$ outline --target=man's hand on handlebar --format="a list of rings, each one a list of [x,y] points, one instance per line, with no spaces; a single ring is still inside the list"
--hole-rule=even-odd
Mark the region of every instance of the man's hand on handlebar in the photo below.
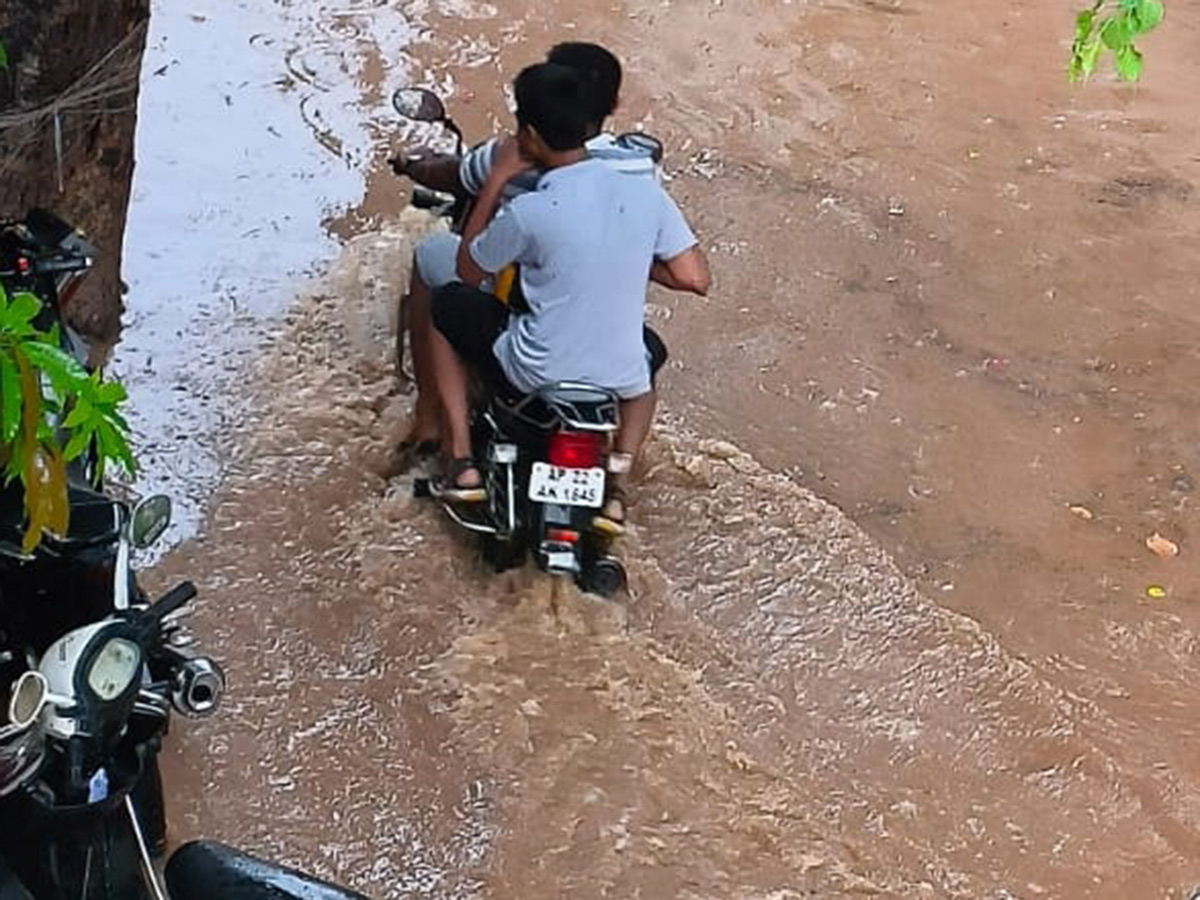
[[[456,155],[425,149],[417,149],[412,151],[402,151],[389,158],[388,162],[395,174],[406,177],[423,186],[433,190],[457,195],[462,192],[459,176],[459,168],[460,158]]]

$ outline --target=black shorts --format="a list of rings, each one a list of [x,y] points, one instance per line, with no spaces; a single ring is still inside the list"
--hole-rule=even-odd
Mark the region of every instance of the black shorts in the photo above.
[[[467,365],[475,369],[486,379],[498,387],[508,386],[509,382],[493,352],[493,345],[508,325],[509,309],[492,294],[460,282],[455,282],[433,290],[431,312],[433,325],[446,339]],[[661,337],[648,326],[644,326],[643,333],[650,369],[652,383],[669,356],[667,348]]]

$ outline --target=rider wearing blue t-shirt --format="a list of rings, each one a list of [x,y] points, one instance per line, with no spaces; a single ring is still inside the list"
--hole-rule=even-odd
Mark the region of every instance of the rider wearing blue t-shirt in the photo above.
[[[437,230],[419,241],[415,250],[409,290],[404,302],[408,312],[397,325],[397,367],[402,361],[406,324],[411,341],[417,391],[416,405],[410,434],[400,448],[402,454],[409,449],[427,453],[436,448],[441,426],[437,405],[429,388],[431,373],[426,351],[430,326],[429,306],[431,290],[458,280],[456,264],[460,236]],[[548,55],[548,61],[574,69],[584,81],[585,93],[580,103],[589,120],[586,145],[590,157],[602,160],[615,171],[627,175],[659,179],[658,165],[651,150],[646,145],[602,132],[603,122],[617,107],[622,76],[621,64],[612,53],[599,45],[588,43],[565,43],[555,46]],[[420,154],[406,158],[396,170],[431,188],[449,193],[478,195],[499,155],[515,152],[516,138],[491,138],[462,157]],[[536,187],[540,173],[530,168],[506,182],[501,200],[508,201]],[[666,349],[657,335],[647,329],[645,340],[655,369],[665,361]]]
[[[644,305],[648,280],[703,295],[709,288],[708,265],[678,207],[654,179],[626,177],[587,153],[588,121],[580,106],[586,86],[574,70],[548,62],[526,68],[514,81],[518,129],[515,143],[502,144],[465,226],[456,259],[458,280],[434,293],[429,353],[447,433],[443,444],[449,463],[438,493],[455,500],[482,500],[482,478],[471,457],[467,390],[469,365],[526,393],[552,381],[585,381],[613,391],[621,398],[621,426],[614,441],[613,458],[631,464],[649,431],[654,409],[650,367],[643,342]],[[529,311],[514,315],[478,287],[504,267],[516,262]],[[619,531],[624,517],[622,491],[627,465],[613,466],[612,492],[597,524]],[[536,188],[501,205],[507,183],[532,167],[542,172]]]

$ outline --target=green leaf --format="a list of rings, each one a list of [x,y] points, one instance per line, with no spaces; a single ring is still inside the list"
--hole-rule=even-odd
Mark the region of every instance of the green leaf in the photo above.
[[[26,291],[8,293],[0,283],[0,480],[9,483],[19,480],[23,486],[26,526],[23,544],[28,550],[37,545],[46,529],[61,533],[66,527],[69,508],[65,491],[65,462],[80,457],[92,447],[96,450],[96,473],[102,475],[107,465],[115,464],[133,476],[137,471],[136,461],[128,443],[129,425],[120,410],[128,395],[121,383],[101,380],[99,373],[89,373],[75,358],[61,349],[57,325],[42,333],[33,323],[43,306],[37,296]]]
[[[75,403],[70,412],[62,423],[64,428],[73,429],[83,425],[96,415],[95,411],[93,407],[86,398],[81,398]]]
[[[1128,45],[1135,35],[1135,28],[1131,15],[1123,14],[1108,19],[1100,29],[1100,37],[1105,46],[1114,51],[1119,52]]]
[[[1096,14],[1095,10],[1084,10],[1079,13],[1076,18],[1076,29],[1074,41],[1078,47],[1085,43],[1091,34],[1095,22]]]
[[[3,42],[0,40],[0,70],[7,71],[9,67],[7,51]]]
[[[1133,45],[1127,45],[1115,54],[1115,64],[1117,72],[1120,78],[1127,81],[1136,81],[1140,77],[1143,66],[1143,56]]]
[[[113,423],[122,434],[128,434],[132,431],[128,421],[121,413],[114,409],[106,412],[105,418]]]
[[[1084,79],[1090,78],[1094,72],[1102,46],[1100,40],[1094,40],[1081,49],[1080,56],[1080,70]]]
[[[1141,0],[1132,16],[1137,34],[1144,34],[1156,28],[1161,22],[1165,16],[1165,8],[1161,0]]]
[[[62,452],[65,460],[70,461],[80,456],[87,448],[94,434],[92,422],[82,427],[75,429]]]
[[[26,291],[17,291],[11,298],[9,310],[14,321],[21,324],[28,324],[41,310],[43,305],[41,300],[33,293]]]
[[[96,434],[102,451],[101,456],[113,459],[119,463],[129,476],[136,475],[137,467],[128,444],[123,436],[109,422],[101,421],[97,427]]]
[[[96,390],[96,398],[101,403],[114,406],[126,400],[128,395],[124,386],[120,382],[112,381],[106,381],[99,384]]]
[[[82,383],[87,382],[88,374],[81,364],[73,357],[55,346],[37,341],[24,341],[20,346],[21,352],[42,372],[47,376],[56,392],[63,396],[78,392]]]
[[[22,401],[19,372],[15,363],[10,354],[6,353],[0,355],[0,437],[6,445],[10,444],[16,439],[19,428]]]

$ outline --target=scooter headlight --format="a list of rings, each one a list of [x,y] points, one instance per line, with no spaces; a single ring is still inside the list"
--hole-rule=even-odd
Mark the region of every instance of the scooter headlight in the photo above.
[[[95,697],[104,703],[114,700],[125,694],[140,675],[142,656],[141,648],[134,641],[114,636],[102,644],[88,666],[86,674],[86,684]]]

